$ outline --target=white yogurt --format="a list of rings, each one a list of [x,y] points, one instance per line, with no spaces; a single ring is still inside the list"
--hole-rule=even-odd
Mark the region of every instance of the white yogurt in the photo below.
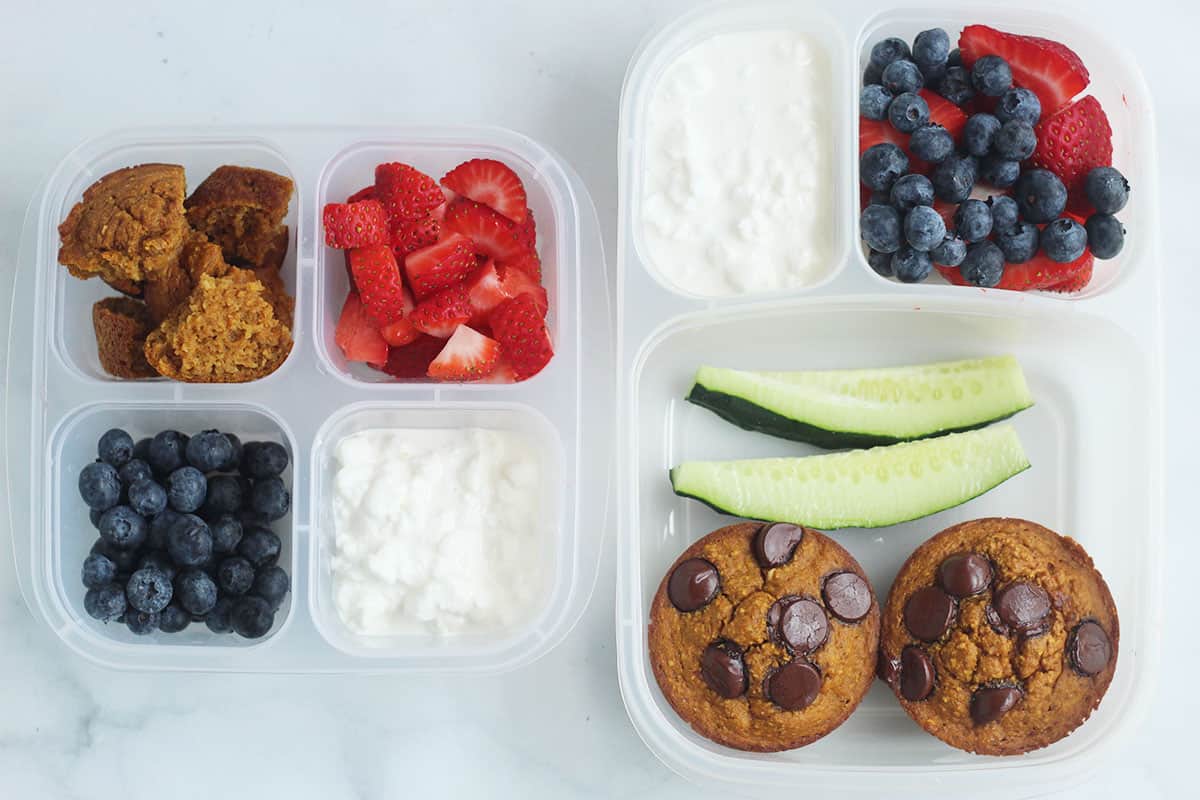
[[[537,445],[518,432],[476,429],[392,429],[362,431],[344,438],[336,445],[333,504],[335,550],[332,560],[332,596],[341,620],[352,631],[371,636],[426,632],[438,634],[501,630],[526,620],[545,583],[550,524],[541,495],[543,467]]]
[[[645,256],[666,281],[687,292],[704,296],[723,296],[791,289],[810,285],[827,271],[832,235],[832,121],[828,69],[821,49],[804,35],[784,30],[719,34],[692,47],[668,66],[654,89],[648,107],[638,228]]]

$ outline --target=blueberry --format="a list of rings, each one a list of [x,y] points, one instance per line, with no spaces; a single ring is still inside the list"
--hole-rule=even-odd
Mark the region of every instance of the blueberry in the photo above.
[[[217,475],[208,479],[206,499],[202,508],[202,515],[210,520],[224,514],[231,514],[241,509],[243,503],[242,486],[237,477],[229,475]]]
[[[936,197],[949,203],[960,203],[969,196],[977,178],[977,163],[974,157],[953,155],[934,167],[931,177]]]
[[[167,534],[167,550],[173,560],[180,566],[198,566],[208,560],[212,553],[213,539],[207,524],[197,516],[187,513],[174,523]]]
[[[896,181],[890,194],[891,203],[899,212],[904,213],[919,205],[932,205],[934,201],[934,193],[932,183],[924,175],[916,174],[910,174],[902,177]]]
[[[276,563],[279,557],[281,549],[281,543],[279,537],[267,528],[258,527],[247,530],[236,548],[237,553],[251,562],[255,567],[259,568]]]
[[[902,239],[900,211],[889,205],[870,205],[861,212],[860,221],[861,237],[871,249],[886,253],[892,253],[899,249]]]
[[[981,241],[987,238],[992,233],[993,221],[990,208],[985,201],[970,198],[962,202],[957,210],[954,217],[955,228],[959,236],[969,243]]]
[[[131,485],[128,490],[129,503],[136,512],[144,517],[149,518],[156,516],[166,509],[167,503],[167,492],[155,481],[148,479],[142,479]]]
[[[173,589],[169,578],[164,572],[148,566],[133,573],[126,584],[126,595],[128,604],[136,610],[148,613],[160,612],[172,599]]]
[[[120,480],[126,487],[131,486],[140,480],[154,479],[153,472],[148,463],[138,458],[133,458],[119,468],[118,473]]]
[[[1070,263],[1082,256],[1088,243],[1088,236],[1084,227],[1070,217],[1061,217],[1046,225],[1040,235],[1041,247],[1046,256],[1053,261],[1060,263]]]
[[[1120,253],[1123,248],[1125,236],[1125,230],[1121,223],[1111,214],[1093,214],[1086,220],[1085,227],[1089,246],[1093,255],[1097,258],[1104,260],[1113,258]]]
[[[994,55],[985,55],[977,59],[971,70],[972,85],[977,92],[983,95],[993,97],[1001,97],[1012,85],[1012,72],[1007,62],[1001,57]]]
[[[81,497],[90,508],[102,511],[112,508],[120,501],[121,485],[117,470],[112,465],[98,461],[86,465],[79,475],[78,486]]]
[[[241,523],[231,514],[223,514],[210,522],[210,529],[213,539],[213,552],[217,554],[226,554],[234,552],[242,536],[243,530]]]
[[[897,60],[886,66],[882,74],[882,85],[894,94],[915,93],[924,86],[924,78],[920,70],[914,62],[906,60]]]
[[[947,32],[939,27],[918,33],[914,40],[911,53],[914,61],[920,67],[945,64],[949,56],[950,50],[950,41]]]
[[[931,257],[934,263],[946,267],[955,267],[962,263],[966,255],[967,245],[963,239],[956,236],[948,237],[930,252]]]
[[[232,471],[236,470],[240,462],[242,456],[243,446],[239,437],[235,434],[228,432],[224,434],[232,449],[231,455],[225,463],[217,468],[222,471]]]
[[[997,188],[1008,188],[1015,184],[1020,174],[1020,161],[1006,159],[991,153],[981,160],[979,168],[979,180]]]
[[[99,554],[104,556],[115,564],[118,576],[123,574],[127,575],[134,570],[138,560],[138,550],[117,548],[102,538],[95,541],[88,554]]]
[[[183,516],[168,508],[149,521],[146,545],[155,550],[165,550],[167,546],[167,535],[171,527]]]
[[[239,598],[234,605],[231,614],[231,624],[234,631],[242,637],[251,639],[260,638],[269,632],[274,623],[274,615],[269,603],[265,599],[252,595]]]
[[[229,463],[233,454],[233,445],[225,435],[215,430],[210,429],[201,432],[188,440],[185,451],[185,456],[189,464],[205,473],[215,471],[222,468]]]
[[[198,616],[202,616],[209,613],[218,602],[219,593],[217,585],[210,576],[200,569],[188,569],[179,574],[175,582],[176,599],[180,606],[190,614]]]
[[[1011,227],[996,232],[994,239],[996,244],[1000,249],[1006,262],[1012,264],[1020,264],[1032,260],[1037,253],[1039,245],[1039,230],[1036,225],[1022,221],[1015,221]]]
[[[993,219],[993,231],[1000,232],[1012,230],[1018,221],[1019,211],[1016,201],[1007,195],[990,196],[987,201],[990,207]]]
[[[1042,169],[1032,169],[1022,173],[1014,187],[1014,196],[1023,219],[1036,224],[1047,223],[1057,218],[1065,208],[1067,200],[1067,191],[1062,181],[1052,172]]]
[[[89,519],[94,528],[98,529],[100,520],[102,517],[103,511],[93,508],[89,508]]]
[[[86,613],[94,619],[104,622],[113,621],[126,612],[126,600],[123,588],[116,584],[109,584],[101,587],[88,589],[84,598],[84,606]]]
[[[286,449],[277,442],[251,442],[244,445],[240,469],[244,476],[255,479],[266,478],[280,475],[287,467],[289,459]],[[903,156],[903,151],[894,145],[889,145],[899,151]],[[905,159],[905,171],[907,168],[907,159]],[[885,188],[881,186],[869,188]]]
[[[929,253],[915,250],[906,246],[893,255],[892,268],[897,278],[903,283],[916,283],[924,280],[932,270],[932,263]]]
[[[185,466],[174,471],[168,476],[166,484],[168,501],[171,508],[182,513],[190,513],[199,509],[205,501],[207,489],[207,482],[203,473],[195,467]]]
[[[90,589],[98,588],[113,582],[117,575],[117,566],[110,558],[100,553],[91,553],[85,559],[82,566],[81,575],[83,585]]]
[[[890,277],[893,275],[891,266],[892,254],[890,253],[869,249],[867,259],[869,266],[878,274],[884,277]]]
[[[259,571],[255,577],[251,589],[251,593],[266,600],[273,611],[277,611],[290,588],[289,578],[285,570],[277,565],[271,565]]]
[[[911,52],[906,41],[896,37],[889,37],[875,44],[872,48],[870,56],[870,63],[876,65],[881,69],[898,60],[910,58]]]
[[[946,69],[946,74],[937,90],[940,95],[952,103],[961,107],[970,101],[974,96],[974,90],[971,84],[970,77],[966,70],[961,66],[951,66]]]
[[[991,114],[985,113],[977,113],[970,116],[964,125],[961,137],[964,151],[970,155],[982,157],[988,154],[992,147],[994,139],[1001,127],[1001,121]]]
[[[889,106],[887,113],[890,124],[899,131],[903,133],[911,133],[921,126],[929,122],[930,110],[925,100],[917,94],[910,92],[906,92],[895,97]]]
[[[281,478],[276,477],[256,481],[253,488],[251,499],[251,510],[263,514],[270,521],[275,521],[287,515],[290,510],[291,497]]]
[[[152,440],[149,449],[147,461],[155,472],[160,475],[167,475],[186,464],[185,453],[188,437],[178,431],[172,430],[159,432]]]
[[[1119,171],[1111,167],[1096,167],[1089,172],[1085,179],[1084,187],[1087,198],[1099,214],[1115,214],[1124,208],[1129,199],[1130,189],[1129,183]]]
[[[149,459],[150,446],[152,441],[151,437],[146,437],[137,441],[134,447],[133,454],[133,458],[148,463]]]
[[[253,566],[246,558],[237,556],[224,559],[219,565],[217,577],[217,584],[224,593],[234,595],[243,595],[250,589],[255,577],[255,571]]]
[[[133,633],[137,635],[147,635],[153,632],[159,628],[161,619],[160,612],[145,612],[134,610],[129,610],[125,616],[125,623],[128,629]]]
[[[1030,158],[1037,146],[1037,137],[1032,125],[1022,120],[1011,120],[1002,124],[993,141],[993,149],[995,154],[1005,159],[1021,161]]]
[[[942,162],[954,152],[954,140],[951,134],[943,127],[937,124],[926,124],[919,127],[912,133],[909,144],[910,150],[915,157],[934,164]]]
[[[929,65],[920,67],[924,80],[924,88],[934,91],[938,88],[945,79],[947,67],[944,63],[939,65]]]
[[[1002,278],[1005,264],[1003,255],[995,243],[986,240],[968,245],[966,256],[960,267],[960,274],[970,284],[983,287],[995,287]]]
[[[1013,120],[1024,121],[1031,125],[1037,125],[1041,115],[1041,105],[1037,95],[1028,89],[1019,87],[1007,90],[1001,97],[996,106],[995,113],[1001,123]]]
[[[101,460],[115,467],[119,468],[130,460],[133,456],[134,443],[132,438],[126,431],[114,428],[107,431],[100,437],[98,444],[98,454]]]
[[[877,84],[864,85],[860,92],[859,107],[860,115],[869,119],[882,120],[886,118],[888,107],[892,100],[892,94],[882,86]]]
[[[231,617],[234,606],[234,598],[220,597],[205,618],[205,623],[210,630],[215,633],[227,633],[232,630]]]
[[[99,532],[101,537],[109,544],[117,549],[132,550],[138,548],[144,543],[147,537],[147,524],[145,519],[128,506],[123,505],[114,507],[103,513],[100,521]]]
[[[862,77],[862,81],[863,85],[880,84],[882,77],[883,68],[869,61],[864,70]]]
[[[961,67],[963,62],[962,63],[961,53],[959,48],[955,48],[949,52],[947,60],[947,67]]]
[[[263,527],[268,526],[269,521],[264,514],[245,508],[234,515],[241,525],[244,531],[252,527]],[[247,500],[251,496],[249,492],[246,494]]]
[[[903,227],[906,241],[911,248],[923,252],[931,250],[943,241],[946,236],[946,229],[945,222],[941,215],[930,206],[914,206],[905,217]]]
[[[165,633],[177,633],[186,629],[191,622],[191,615],[174,603],[170,604],[160,612],[159,629]]]
[[[154,569],[159,571],[166,575],[169,580],[174,580],[177,572],[177,568],[167,552],[163,550],[149,550],[143,554],[137,563],[137,570],[148,569]]]
[[[890,142],[882,142],[867,149],[860,157],[860,181],[870,189],[889,191],[896,179],[908,172],[909,160],[901,148]],[[250,475],[245,468],[247,459],[243,458],[243,472]],[[251,452],[248,444],[245,452]],[[261,476],[251,475],[256,478]]]

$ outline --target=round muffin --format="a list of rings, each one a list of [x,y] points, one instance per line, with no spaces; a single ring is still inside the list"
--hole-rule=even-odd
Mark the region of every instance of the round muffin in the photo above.
[[[954,747],[979,754],[1008,755],[1024,753],[1058,741],[1083,723],[1102,700],[1116,668],[1119,633],[1118,617],[1109,589],[1081,545],[1037,524],[1019,519],[987,518],[955,525],[925,542],[906,561],[892,585],[883,617],[879,671],[909,715],[930,733]]]
[[[666,573],[653,600],[648,629],[649,655],[656,680],[669,703],[698,733],[720,744],[741,750],[767,752],[791,749],[811,743],[838,727],[855,710],[872,683],[879,637],[880,611],[871,586],[859,564],[846,550],[822,533],[784,523],[742,523],[718,529],[688,547]]]

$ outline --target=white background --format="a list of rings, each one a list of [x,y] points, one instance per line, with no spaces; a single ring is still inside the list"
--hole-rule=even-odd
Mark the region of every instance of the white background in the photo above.
[[[77,142],[113,128],[140,125],[492,123],[521,130],[557,150],[580,171],[597,204],[609,254],[615,251],[617,111],[620,88],[629,57],[645,33],[693,4],[681,0],[604,0],[586,3],[443,0],[403,3],[281,2],[134,3],[68,2],[4,0],[0,21],[0,272],[10,281],[24,208],[44,175]],[[247,798],[524,797],[696,797],[705,795],[665,770],[641,744],[624,714],[616,680],[613,623],[614,568],[610,535],[595,596],[580,626],[558,650],[525,671],[497,678],[132,675],[104,671],[77,660],[29,615],[20,598],[6,541],[0,541],[0,796],[7,798]],[[1196,495],[1196,364],[1198,166],[1196,37],[1200,16],[1192,2],[1097,2],[1070,4],[1138,57],[1157,101],[1162,198],[1168,365],[1169,482],[1167,608],[1157,693],[1134,743],[1068,797],[1195,797],[1193,740],[1200,693],[1195,596],[1200,547],[1189,500]],[[816,797],[835,793],[836,787],[813,787]]]

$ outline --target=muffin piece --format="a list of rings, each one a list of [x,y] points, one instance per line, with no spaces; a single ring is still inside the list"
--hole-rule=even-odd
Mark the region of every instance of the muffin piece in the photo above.
[[[136,298],[142,298],[144,294],[144,282],[137,281],[133,281],[123,278],[102,278],[103,282],[113,289],[129,297]]]
[[[183,208],[185,178],[182,166],[165,164],[146,164],[115,170],[90,186],[59,227],[60,243],[58,259],[77,278],[88,278],[98,275],[113,284],[131,288],[133,283],[161,274],[176,261],[187,230]]]
[[[226,276],[201,275],[194,290],[146,339],[145,357],[160,374],[177,380],[201,383],[234,383],[255,380],[271,373],[281,365],[290,352],[293,342],[290,329],[276,317],[263,285],[250,271],[232,268]]]
[[[92,314],[99,359],[104,370],[115,377],[130,379],[155,377],[156,373],[147,362],[143,351],[144,343],[152,325],[145,307],[140,301],[125,297],[110,297],[97,302],[93,306]]]
[[[292,179],[264,170],[238,166],[226,165],[215,170],[185,201],[187,218],[193,228],[205,234],[220,247],[227,261],[237,266],[251,268],[269,267],[278,269],[286,256],[289,239],[288,228],[281,223],[287,212],[293,190]]]
[[[161,276],[147,281],[144,285],[144,297],[151,318],[155,324],[161,323],[177,307],[187,299],[201,275],[224,276],[231,268],[223,258],[221,249],[202,234],[193,231],[183,245],[178,261],[167,269]]]
[[[884,612],[879,674],[888,682],[908,714],[926,730],[953,747],[980,754],[1013,755],[1040,748],[1060,740],[1084,722],[1101,701],[1115,673],[1119,634],[1118,615],[1108,588],[1081,545],[1030,521],[990,518],[963,523],[939,533],[919,547],[903,565],[893,585]]]
[[[721,744],[741,750],[767,752],[798,748],[824,736],[849,718],[872,684],[878,643],[880,612],[871,587],[859,564],[845,549],[820,532],[783,523],[742,523],[718,529],[691,545],[667,571],[652,602],[648,634],[649,654],[654,675],[667,701],[698,733]]]
[[[279,271],[272,267],[262,267],[253,270],[254,276],[264,285],[265,297],[272,306],[277,319],[290,328],[293,327],[294,307],[294,299],[287,291]]]

